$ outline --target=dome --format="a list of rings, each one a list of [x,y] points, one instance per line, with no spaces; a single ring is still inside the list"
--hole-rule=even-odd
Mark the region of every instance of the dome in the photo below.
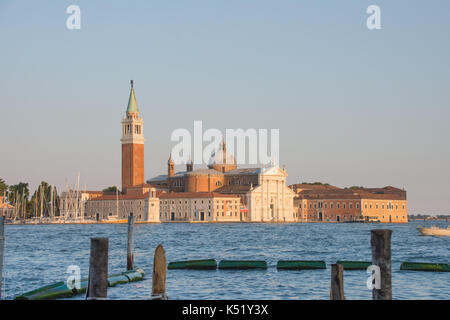
[[[226,145],[223,141],[222,146],[223,147],[214,152],[209,160],[208,167],[215,170],[222,172],[228,172],[228,171],[236,169],[236,160],[233,155],[226,150]]]

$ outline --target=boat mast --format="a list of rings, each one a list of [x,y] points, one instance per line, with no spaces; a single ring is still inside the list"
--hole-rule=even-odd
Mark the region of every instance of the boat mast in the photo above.
[[[39,188],[40,192],[40,218],[42,218],[43,214],[43,201],[44,199],[42,189],[42,183]]]
[[[25,202],[25,196],[23,190],[22,188],[22,217],[24,221],[26,217],[25,210],[26,209]]]
[[[50,217],[52,220],[53,216],[53,185],[51,185],[50,188],[50,207],[51,205],[50,210]]]
[[[79,171],[77,177],[76,194],[76,198],[75,215],[75,219],[78,219],[79,202],[79,187],[80,177],[80,173]]]

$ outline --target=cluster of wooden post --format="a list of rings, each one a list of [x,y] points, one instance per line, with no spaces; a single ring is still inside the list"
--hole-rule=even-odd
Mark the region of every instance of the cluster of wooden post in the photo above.
[[[91,238],[91,246],[88,285],[86,296],[86,300],[104,300],[107,298],[108,278],[108,238]],[[155,250],[153,270],[152,289],[151,299],[156,300],[167,300],[165,292],[166,286],[166,279],[167,265],[164,248],[160,244]],[[134,217],[132,212],[128,218],[127,247],[127,270],[133,270],[134,266],[133,256],[134,246]]]
[[[378,266],[380,271],[380,286],[378,289],[374,286],[372,290],[372,296],[373,300],[392,300],[392,285],[391,262],[391,240],[392,230],[377,229],[379,230],[371,230],[372,265]],[[331,264],[331,275],[330,298],[332,300],[345,300],[344,293],[343,266],[339,264]]]

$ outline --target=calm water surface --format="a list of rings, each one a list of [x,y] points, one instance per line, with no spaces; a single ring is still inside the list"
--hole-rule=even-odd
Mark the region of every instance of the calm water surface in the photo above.
[[[135,264],[147,272],[144,281],[116,286],[108,289],[108,299],[148,299],[151,291],[151,276],[154,250],[158,244],[163,244],[168,261],[191,259],[258,259],[267,261],[270,269],[262,271],[195,271],[169,270],[167,276],[167,293],[170,299],[329,299],[330,264],[340,260],[371,260],[370,229],[388,228],[393,230],[392,241],[392,261],[393,299],[450,299],[450,273],[415,272],[398,270],[402,261],[411,261],[450,263],[450,237],[436,237],[420,236],[416,228],[419,224],[430,225],[423,222],[411,222],[405,225],[369,224],[172,224],[135,225]],[[90,237],[109,237],[109,274],[124,271],[126,264],[126,243],[127,225],[7,225],[6,232],[4,295],[9,300],[20,294],[51,283],[65,280],[67,267],[71,265],[80,265],[82,277],[87,277],[90,251]],[[371,291],[366,288],[367,275],[366,271],[344,271],[345,294],[347,299],[371,299]],[[316,260],[326,260],[327,270],[283,271],[278,272],[275,267],[279,259]],[[441,222],[437,225],[446,227],[448,223]]]

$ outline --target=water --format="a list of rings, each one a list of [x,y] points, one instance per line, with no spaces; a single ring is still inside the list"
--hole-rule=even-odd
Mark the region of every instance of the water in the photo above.
[[[163,244],[168,261],[191,259],[258,259],[267,261],[270,269],[262,271],[199,271],[169,270],[167,276],[167,295],[172,299],[329,299],[330,264],[340,260],[371,260],[370,230],[376,228],[388,228],[393,230],[392,241],[392,275],[394,299],[450,299],[450,273],[399,271],[401,261],[411,261],[450,263],[450,237],[438,237],[420,236],[416,228],[419,224],[430,225],[423,222],[411,222],[407,224],[392,225],[382,224],[244,224],[160,224],[135,226],[135,265],[143,268],[146,272],[145,281],[121,285],[108,289],[108,299],[148,299],[151,292],[151,278],[154,250],[159,243]],[[11,299],[20,294],[57,281],[64,281],[68,275],[66,271],[69,265],[80,265],[82,277],[87,277],[90,251],[90,237],[109,237],[109,273],[124,271],[126,264],[126,225],[7,225],[6,230],[6,251],[4,264],[6,275],[4,291],[7,299]],[[345,271],[343,276],[346,299],[371,299],[371,292],[366,286],[368,274],[364,271]],[[327,270],[283,271],[278,272],[275,267],[279,259],[326,260]],[[446,227],[448,223],[441,222],[437,225]]]

